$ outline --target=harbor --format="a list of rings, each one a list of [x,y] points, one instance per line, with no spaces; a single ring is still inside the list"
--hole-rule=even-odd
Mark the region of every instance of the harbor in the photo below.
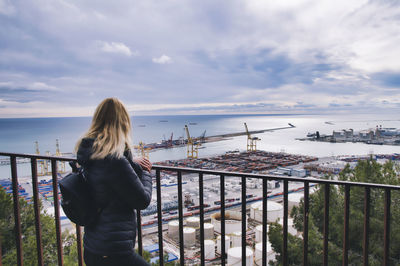
[[[364,143],[301,141],[294,139],[310,129],[301,124],[301,120],[290,118],[284,122],[290,126],[283,126],[282,118],[270,127],[262,123],[254,127],[254,121],[247,121],[253,130],[240,131],[244,124],[242,118],[237,124],[236,130],[228,130],[229,120],[218,125],[225,126],[222,133],[205,126],[201,123],[187,123],[188,134],[181,138],[181,144],[168,148],[155,148],[146,154],[155,165],[203,169],[218,171],[266,174],[277,176],[290,176],[303,178],[310,181],[311,193],[317,188],[313,183],[314,178],[322,178],[327,174],[335,176],[349,163],[352,168],[358,160],[370,158],[380,161],[392,160],[397,162],[400,158],[400,150],[396,150],[396,146],[384,145],[373,145],[375,152]],[[199,228],[198,224],[200,209],[199,178],[197,174],[182,173],[182,188],[185,248],[185,261],[194,264],[199,263]],[[161,220],[165,251],[171,260],[179,259],[179,243],[176,237],[176,227],[178,220],[178,191],[177,176],[175,172],[161,171]],[[221,255],[220,250],[221,242],[217,215],[221,212],[220,185],[219,176],[205,174],[203,206],[207,235],[208,263],[218,265]],[[259,261],[259,248],[257,249],[260,233],[260,204],[265,196],[262,192],[262,180],[246,177],[246,211],[247,217],[246,242],[251,247],[255,261]],[[227,250],[237,248],[238,227],[242,221],[236,219],[241,213],[242,198],[241,187],[241,178],[225,176],[225,211],[231,216],[232,231],[227,235],[230,239],[226,244]],[[142,218],[143,247],[151,253],[153,262],[157,259],[158,227],[156,183],[153,179],[153,196],[150,206],[141,212]],[[61,197],[54,192],[49,162],[38,160],[39,198],[43,205],[43,211],[54,216],[54,200]],[[271,180],[267,182],[268,215],[277,218],[273,221],[282,221],[282,200],[283,186],[281,182]],[[28,203],[32,205],[32,189],[29,160],[17,158],[19,180],[18,188],[20,194]],[[300,200],[303,194],[303,183],[290,182],[288,188],[291,205]],[[9,159],[1,158],[1,167],[8,170],[1,178],[8,193],[12,193],[9,176]],[[74,226],[61,210],[60,215],[61,227],[63,231],[75,232]],[[68,164],[57,166],[62,173],[56,177],[61,178],[70,171]],[[60,147],[56,142],[56,150],[52,154],[71,157],[71,153],[62,153]],[[325,132],[334,130],[337,124],[323,124]],[[41,141],[41,150],[54,150],[54,141],[51,148],[45,146],[49,142]],[[61,138],[64,147],[70,147],[68,138]],[[34,153],[39,154],[38,145],[30,143]],[[288,231],[297,234],[289,219]],[[274,253],[268,247],[268,259],[274,259]],[[143,133],[139,132],[134,139],[143,139]],[[168,125],[172,120],[166,120],[161,124]],[[149,124],[139,130],[150,129]],[[139,149],[137,156],[143,155]],[[212,133],[207,137],[208,130]],[[170,140],[174,139],[171,133]]]

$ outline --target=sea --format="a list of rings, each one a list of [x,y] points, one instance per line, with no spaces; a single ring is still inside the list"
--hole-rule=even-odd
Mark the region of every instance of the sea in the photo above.
[[[356,131],[373,128],[377,126],[400,129],[400,116],[396,114],[351,114],[309,115],[278,114],[264,115],[191,115],[157,116],[132,116],[133,144],[137,145],[141,141],[145,143],[159,142],[170,138],[177,139],[181,137],[186,138],[184,126],[188,125],[191,137],[197,137],[203,134],[210,136],[229,133],[244,132],[244,122],[248,125],[249,131],[287,127],[289,123],[296,127],[286,129],[271,131],[255,135],[261,139],[257,144],[258,149],[268,151],[324,157],[343,155],[387,154],[400,153],[400,146],[382,145],[370,145],[362,143],[329,143],[309,141],[301,141],[297,138],[304,138],[309,133],[332,134],[332,130],[352,129]],[[56,139],[60,144],[61,153],[73,153],[75,144],[90,126],[91,117],[64,117],[62,118],[14,118],[0,119],[0,151],[4,152],[27,153],[31,154],[35,153],[35,142],[38,141],[40,153],[44,154],[48,151],[51,155],[56,153]],[[238,136],[221,141],[202,144],[199,150],[199,157],[207,157],[220,154],[233,150],[246,151],[246,136]],[[150,160],[155,163],[160,161],[182,159],[186,157],[186,147],[180,147],[153,151],[149,153]],[[4,165],[0,167],[0,179],[11,177],[10,166]],[[18,168],[18,174],[24,176],[30,173],[29,164],[20,164]]]

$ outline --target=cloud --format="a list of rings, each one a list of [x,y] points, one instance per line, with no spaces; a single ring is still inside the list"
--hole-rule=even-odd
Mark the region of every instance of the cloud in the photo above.
[[[15,8],[12,4],[10,0],[0,0],[0,14],[2,14],[7,16],[11,16],[15,14],[16,12]]]
[[[155,63],[160,64],[167,64],[172,63],[172,59],[168,56],[164,54],[158,58],[154,58],[151,60]]]
[[[17,82],[13,81],[10,81],[6,82],[0,82],[0,88],[11,90],[18,90],[22,89],[28,91],[41,91],[45,92],[54,91],[60,91],[60,89],[54,86],[49,85],[43,82],[40,82],[26,83],[22,81]]]
[[[237,112],[305,112],[342,111],[363,112],[368,108],[379,111],[382,106],[397,113],[400,94],[400,49],[399,6],[396,1],[338,0],[334,2],[311,0],[283,1],[234,0],[227,3],[213,0],[187,1],[178,4],[172,1],[134,1],[124,0],[92,2],[88,1],[42,0],[33,1],[13,0],[0,0],[0,99],[22,103],[10,109],[2,108],[0,116],[12,116],[12,110],[20,116],[40,113],[30,102],[41,102],[40,114],[52,103],[65,107],[64,102],[75,107],[85,105],[96,106],[103,98],[112,96],[119,97],[135,111],[150,113],[164,112],[183,113]],[[51,115],[55,112],[49,107],[47,114]],[[167,68],[158,65],[168,64]]]
[[[41,82],[35,82],[28,87],[28,88],[32,90],[47,91],[58,91],[61,90],[53,86],[51,86],[45,83]]]
[[[132,56],[138,56],[140,52],[136,51],[132,52],[130,48],[123,43],[117,42],[105,42],[101,41],[99,42],[100,46],[100,49],[104,52],[109,53],[113,53],[125,55],[129,57]]]

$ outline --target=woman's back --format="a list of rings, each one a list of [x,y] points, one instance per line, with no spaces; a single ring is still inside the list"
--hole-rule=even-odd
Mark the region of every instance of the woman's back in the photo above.
[[[85,227],[84,245],[86,249],[93,253],[105,255],[127,254],[134,248],[136,235],[136,217],[134,209],[145,209],[149,204],[151,199],[152,185],[151,176],[146,172],[142,171],[139,165],[133,162],[131,158],[110,158],[91,160],[90,156],[94,139],[84,139],[78,152],[78,162],[83,166],[87,173],[87,178],[92,190],[92,194],[100,211],[97,221],[91,225]],[[131,164],[135,165],[136,171],[135,171]]]
[[[150,204],[152,191],[152,179],[148,171],[143,171],[141,166],[133,160],[130,150],[130,121],[127,111],[117,99],[111,98],[103,101],[96,110],[90,129],[77,145],[77,160],[84,170],[98,210],[98,216],[95,222],[85,228],[84,241],[85,259],[86,265],[115,265],[118,261],[118,265],[145,265],[144,261],[134,251],[136,236],[136,209],[144,209]],[[151,163],[147,161],[151,167]]]

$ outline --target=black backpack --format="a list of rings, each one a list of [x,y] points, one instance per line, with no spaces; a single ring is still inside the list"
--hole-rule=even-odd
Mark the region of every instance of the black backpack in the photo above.
[[[59,184],[62,197],[61,201],[61,205],[67,217],[74,223],[81,226],[86,226],[92,224],[96,219],[100,211],[100,209],[96,207],[96,205],[93,199],[90,187],[84,173],[84,169],[82,167],[78,169],[74,163],[70,162],[71,167],[73,171],[60,180]]]

